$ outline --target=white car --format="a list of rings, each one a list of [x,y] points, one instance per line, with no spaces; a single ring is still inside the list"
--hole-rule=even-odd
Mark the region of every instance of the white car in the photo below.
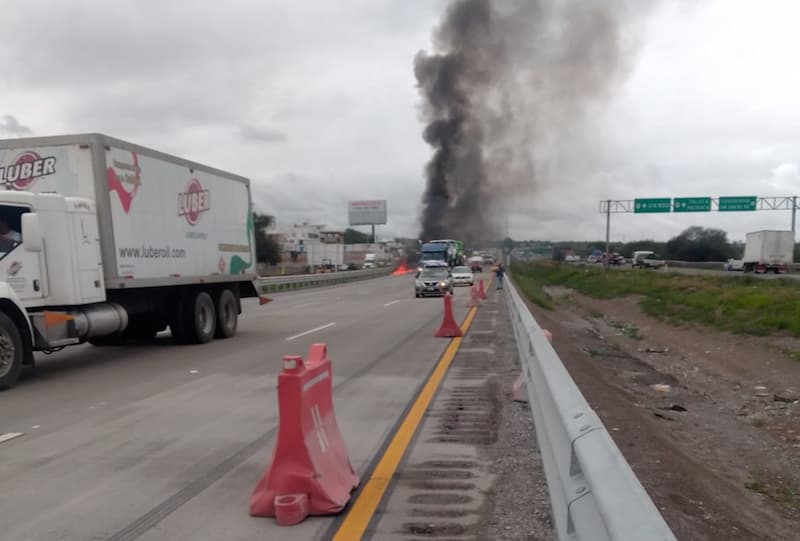
[[[472,272],[469,267],[463,266],[458,266],[453,268],[451,275],[455,286],[463,285],[466,286],[470,286],[474,285],[474,276]]]
[[[725,271],[744,271],[744,264],[742,260],[729,259],[724,265]]]

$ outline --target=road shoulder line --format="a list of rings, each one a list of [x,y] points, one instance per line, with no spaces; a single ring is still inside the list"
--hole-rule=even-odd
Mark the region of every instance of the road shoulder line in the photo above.
[[[366,482],[357,494],[349,509],[332,537],[332,541],[354,541],[362,538],[387,490],[392,478],[414,437],[421,423],[463,340],[463,337],[453,338],[436,364],[410,408],[406,412],[388,444]],[[467,334],[478,309],[474,307],[469,310],[461,326],[462,333]]]

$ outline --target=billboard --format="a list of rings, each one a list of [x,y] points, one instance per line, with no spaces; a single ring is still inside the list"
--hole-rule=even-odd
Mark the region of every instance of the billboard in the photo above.
[[[350,201],[348,211],[350,226],[363,225],[375,225],[387,223],[387,213],[386,200],[368,200],[364,201]]]

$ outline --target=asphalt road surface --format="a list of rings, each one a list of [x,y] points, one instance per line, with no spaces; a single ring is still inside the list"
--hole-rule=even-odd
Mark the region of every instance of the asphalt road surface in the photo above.
[[[246,301],[237,337],[200,346],[173,346],[167,332],[154,344],[109,348],[78,346],[37,360],[39,366],[13,389],[0,394],[0,434],[23,433],[0,444],[0,539],[9,541],[90,540],[184,540],[321,539],[333,519],[314,517],[293,528],[279,528],[272,519],[249,517],[248,499],[271,457],[278,420],[276,384],[283,354],[306,354],[309,344],[325,341],[333,364],[334,399],[338,419],[355,469],[362,474],[449,340],[433,338],[442,316],[442,300],[413,298],[413,275],[377,279],[338,286],[273,295],[274,302],[262,307]],[[457,290],[455,305],[458,322],[465,316],[467,288]]]

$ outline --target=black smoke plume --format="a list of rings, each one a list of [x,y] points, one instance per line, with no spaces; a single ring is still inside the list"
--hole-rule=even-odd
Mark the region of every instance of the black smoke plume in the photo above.
[[[623,29],[647,2],[602,0],[452,0],[439,27],[434,30],[433,53],[419,52],[414,60],[414,69],[422,99],[421,114],[426,125],[422,137],[434,150],[426,169],[427,184],[422,200],[421,239],[456,238],[471,242],[501,235],[508,201],[530,196],[541,183],[557,182],[561,165],[570,157],[570,149],[582,136],[583,122],[593,106],[610,98],[629,70],[636,43],[626,40]]]

